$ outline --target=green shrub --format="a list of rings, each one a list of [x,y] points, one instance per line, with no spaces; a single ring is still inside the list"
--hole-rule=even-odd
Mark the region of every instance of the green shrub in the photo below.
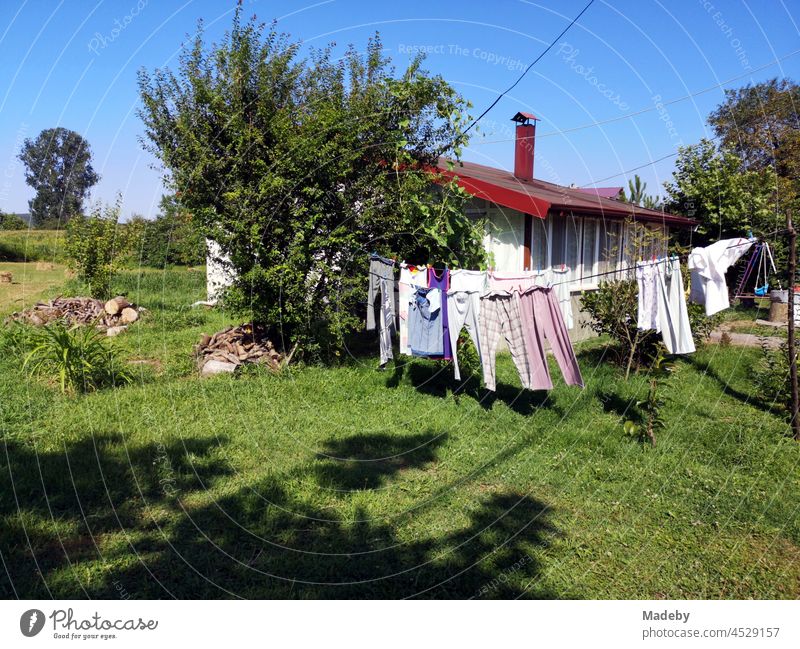
[[[674,363],[667,361],[661,348],[657,353],[649,370],[648,389],[645,399],[637,401],[636,405],[639,410],[639,417],[635,420],[631,419],[626,420],[623,427],[626,433],[630,435],[637,435],[640,439],[649,441],[652,446],[656,445],[656,432],[665,428],[665,421],[662,416],[662,411],[667,402],[666,398],[661,388],[667,383],[674,370]]]
[[[155,220],[149,221],[142,220],[135,224],[140,228],[140,244],[137,248],[140,261],[143,265],[159,268],[174,265],[192,266],[205,264],[206,256],[205,237],[189,211],[180,207],[172,194],[162,197],[160,206],[162,210]]]
[[[791,397],[789,375],[790,377],[788,346],[786,342],[781,343],[778,349],[770,349],[765,338],[760,338],[762,357],[753,372],[753,380],[758,390],[759,398],[764,405],[784,409],[788,415],[790,411]]]
[[[114,272],[123,256],[128,253],[125,231],[117,228],[120,209],[118,201],[114,206],[96,207],[90,215],[74,215],[68,223],[65,246],[69,265],[77,272],[78,278],[86,286],[93,297],[100,298],[111,297],[110,283]]]
[[[617,362],[626,368],[626,378],[632,369],[637,369],[656,358],[660,342],[660,336],[652,331],[642,331],[637,328],[638,288],[635,280],[623,280],[623,281],[601,282],[598,290],[586,293],[581,297],[583,309],[589,314],[590,319],[582,325],[591,329],[601,335],[607,335],[612,341],[611,349]]]
[[[37,330],[27,338],[26,342],[31,348],[24,359],[23,368],[34,374],[43,375],[57,374],[62,393],[75,392],[84,393],[105,387],[129,383],[131,379],[131,375],[118,351],[109,344],[105,335],[93,328],[82,326],[68,327],[60,323],[54,323]]]
[[[698,347],[706,342],[711,334],[723,320],[723,315],[719,313],[709,317],[705,313],[705,306],[688,302],[687,309],[692,335],[695,343]]]
[[[27,229],[28,227],[27,223],[22,218],[15,214],[8,214],[0,211],[0,230],[18,230]]]

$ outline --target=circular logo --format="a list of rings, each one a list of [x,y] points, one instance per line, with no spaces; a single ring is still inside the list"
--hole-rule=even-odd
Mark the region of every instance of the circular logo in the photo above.
[[[45,623],[45,615],[41,610],[35,609],[30,609],[22,614],[20,621],[20,629],[23,635],[27,637],[32,637],[37,635],[42,629]]]

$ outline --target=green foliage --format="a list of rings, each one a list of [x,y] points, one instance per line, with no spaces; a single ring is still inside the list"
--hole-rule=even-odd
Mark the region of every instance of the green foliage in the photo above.
[[[125,233],[124,229],[118,229],[119,201],[115,206],[96,207],[89,216],[77,215],[72,218],[67,225],[65,247],[69,265],[77,272],[79,281],[86,285],[91,295],[97,298],[106,298],[111,296],[110,282],[121,258],[128,253]]]
[[[628,194],[623,188],[621,196],[621,201],[638,205],[650,209],[658,209],[661,205],[660,197],[650,195],[646,193],[647,183],[642,181],[639,175],[635,174],[633,179],[629,179],[628,184]]]
[[[724,316],[721,312],[709,317],[705,314],[705,306],[688,302],[687,309],[690,326],[694,342],[697,347],[705,343],[708,339],[710,335],[719,325],[722,321]],[[684,272],[683,277],[688,278],[687,274]]]
[[[625,433],[631,435],[637,435],[642,439],[647,439],[654,447],[656,444],[656,432],[665,428],[666,422],[663,415],[663,409],[667,402],[666,398],[661,389],[668,380],[674,371],[675,367],[674,363],[666,360],[662,349],[659,349],[649,370],[648,387],[645,399],[636,401],[636,406],[640,412],[640,421],[626,420],[623,426]]]
[[[83,393],[106,387],[124,384],[131,382],[131,375],[118,351],[109,344],[106,336],[92,327],[80,326],[69,328],[61,323],[52,323],[28,335],[25,343],[32,347],[25,357],[22,369],[28,369],[31,373],[41,375],[56,375],[62,393],[74,392]]]
[[[0,230],[18,230],[27,229],[28,227],[27,223],[22,218],[15,214],[8,214],[0,210]]]
[[[38,261],[61,262],[65,260],[63,231],[49,230],[23,229],[25,230],[8,230],[0,232],[0,261],[22,262],[27,261]]]
[[[626,368],[626,379],[631,369],[635,369],[648,362],[656,356],[660,337],[652,331],[640,331],[637,326],[638,288],[635,280],[623,280],[621,281],[601,282],[597,290],[584,293],[581,297],[583,308],[591,317],[582,325],[601,335],[610,336],[612,343],[611,350],[618,363]]]
[[[238,9],[231,30],[219,44],[206,51],[202,28],[181,56],[178,71],[140,72],[139,81],[146,146],[164,164],[181,207],[191,213],[199,232],[217,241],[230,258],[238,277],[225,302],[243,316],[280,329],[283,340],[298,344],[305,355],[331,357],[341,348],[345,334],[363,326],[369,252],[373,251],[418,263],[436,259],[456,267],[483,264],[482,224],[465,217],[466,193],[450,182],[434,185],[430,171],[442,153],[459,156],[468,105],[442,77],[426,73],[417,59],[396,78],[377,36],[369,41],[364,54],[351,47],[342,59],[334,58],[330,48],[312,52],[309,60],[298,60],[298,43],[253,21],[243,22]]]
[[[0,332],[0,352],[8,356],[16,357],[20,357],[30,350],[35,332],[34,328],[16,321],[10,321]]]
[[[131,248],[136,251],[139,263],[157,268],[173,265],[204,265],[206,258],[206,244],[202,231],[189,211],[181,207],[174,195],[165,195],[161,200],[161,210],[155,220],[149,221],[140,217],[131,219],[125,226],[129,229],[132,242]]]
[[[664,184],[669,197],[668,210],[684,214],[701,222],[698,231],[700,243],[726,237],[745,235],[749,231],[766,231],[763,226],[768,223],[767,228],[771,228],[770,216],[774,213],[769,201],[773,184],[761,173],[743,170],[741,158],[727,150],[719,150],[711,140],[703,139],[698,144],[681,148],[672,181]]]
[[[800,103],[800,86],[791,80],[775,78],[764,82],[735,89],[725,89],[725,101],[714,110],[709,117],[709,122],[725,147],[737,155],[743,162],[744,168],[771,171],[780,177],[797,179],[800,175],[800,130],[798,126],[797,110]]]
[[[758,389],[759,400],[767,407],[780,409],[785,411],[788,417],[790,413],[791,397],[788,343],[782,342],[778,349],[773,349],[768,346],[766,339],[761,338],[761,361],[754,367],[753,380]]]
[[[91,188],[100,178],[91,165],[91,152],[89,144],[80,134],[65,128],[44,129],[34,140],[26,139],[19,157],[26,167],[26,183],[35,190],[36,195],[29,203],[33,223],[38,227],[60,225],[81,211],[83,201]]]

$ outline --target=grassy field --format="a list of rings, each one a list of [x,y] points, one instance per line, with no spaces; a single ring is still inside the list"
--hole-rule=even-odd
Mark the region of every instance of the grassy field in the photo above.
[[[455,385],[451,369],[419,360],[376,372],[377,351],[336,368],[296,367],[281,376],[258,373],[199,380],[191,364],[191,348],[201,334],[234,322],[226,313],[186,308],[205,293],[203,273],[177,271],[124,274],[118,288],[151,311],[113,344],[121,346],[137,368],[136,384],[72,399],[20,373],[18,358],[0,359],[0,560],[0,597],[174,597],[673,598],[796,598],[800,596],[800,446],[788,437],[788,426],[765,395],[755,394],[750,375],[759,350],[711,346],[681,361],[666,390],[665,426],[654,449],[624,434],[620,421],[637,416],[635,403],[647,386],[646,375],[624,381],[619,371],[603,360],[601,341],[587,341],[578,350],[587,389],[568,388],[561,383],[550,393],[521,392],[509,357],[498,359],[498,393],[490,398],[474,379]]]
[[[38,300],[53,296],[58,293],[65,281],[66,275],[65,265],[46,262],[0,262],[0,272],[7,271],[12,273],[13,282],[9,283],[0,283],[0,317],[4,316],[13,311],[19,311],[32,305]]]
[[[0,231],[0,262],[12,262],[41,261],[55,263],[61,263],[65,262],[64,251],[64,232],[59,230],[25,230],[8,230]]]

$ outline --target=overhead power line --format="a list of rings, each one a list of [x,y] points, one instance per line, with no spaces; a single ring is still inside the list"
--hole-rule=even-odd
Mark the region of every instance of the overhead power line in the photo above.
[[[617,173],[598,180],[594,180],[587,184],[579,186],[581,188],[586,188],[616,177],[629,174],[630,173],[652,165],[664,160],[677,156],[680,152],[676,152],[669,154],[652,161],[622,172]]]
[[[719,88],[737,80],[750,76],[754,73],[772,66],[800,53],[800,48],[748,72],[728,79],[720,83],[681,97],[658,103],[627,114],[561,130],[551,131],[531,136],[522,137],[518,139],[539,138],[565,134],[585,129],[599,126],[627,119],[693,98]],[[495,140],[484,140],[471,142],[470,146],[514,141],[518,138],[507,138]]]
[[[528,72],[561,38],[580,18],[588,9],[593,4],[594,0],[590,0],[586,5],[558,36],[544,49],[534,61],[530,63],[522,73],[509,88],[504,91],[475,119],[471,123],[463,132],[464,134],[470,131],[480,119],[484,117],[500,100],[504,96],[509,92],[525,77]]]

